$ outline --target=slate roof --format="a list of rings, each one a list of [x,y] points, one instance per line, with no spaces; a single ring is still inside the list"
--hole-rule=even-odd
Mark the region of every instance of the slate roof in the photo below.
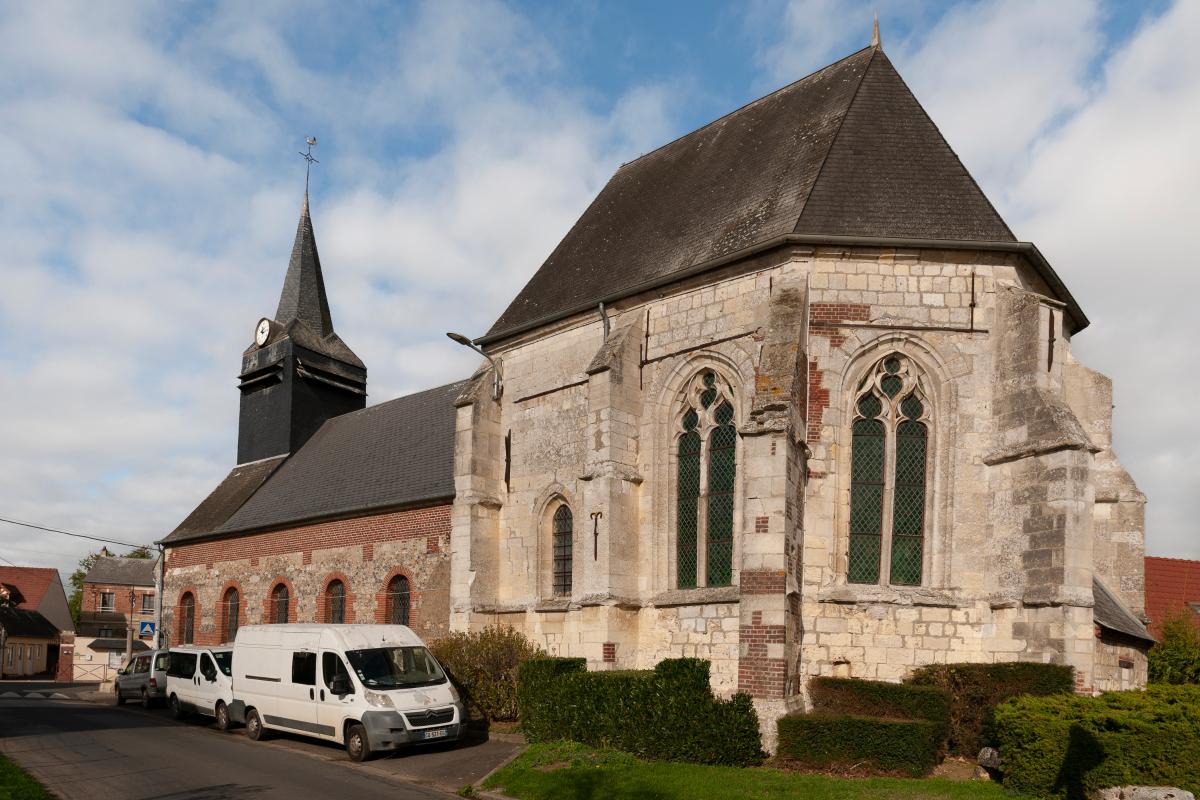
[[[57,570],[50,568],[0,566],[0,583],[8,584],[18,589],[23,598],[22,604],[27,607],[38,608],[47,590],[58,576]]]
[[[1153,643],[1155,640],[1140,620],[1136,618],[1112,592],[1098,578],[1093,578],[1094,605],[1093,614],[1095,623],[1110,630]]]
[[[98,557],[84,578],[85,583],[139,586],[155,586],[157,558]]]
[[[162,540],[167,543],[176,542],[208,535],[231,517],[262,485],[285,459],[285,455],[236,466],[222,481],[191,513],[175,530]]]
[[[9,637],[52,638],[57,638],[59,634],[58,629],[38,611],[23,608],[5,607],[0,607],[0,625],[6,632]]]
[[[280,328],[272,332],[270,342],[275,341],[284,332],[302,346],[314,351],[365,369],[365,365],[334,331],[309,208],[309,199],[306,191],[293,247],[275,318]],[[259,345],[252,343],[246,353],[257,350]]]
[[[252,475],[234,479],[234,473],[257,465],[253,464],[237,467],[216,491],[164,541],[171,543],[212,536],[279,527],[326,518],[361,515],[375,511],[452,499],[454,492],[453,464],[456,409],[454,403],[466,382],[459,382],[399,398],[328,420],[299,451],[285,459],[272,459],[276,463],[257,462],[264,473],[255,485]]]
[[[86,647],[95,652],[117,652],[126,650],[127,643],[124,638],[98,638],[91,641]],[[135,638],[132,649],[135,653],[151,649],[145,642]]]
[[[790,234],[1016,244],[1015,238],[879,47],[868,47],[622,166],[480,342],[484,344],[662,281],[690,269]],[[1055,288],[1062,285],[1055,276],[1047,278]]]

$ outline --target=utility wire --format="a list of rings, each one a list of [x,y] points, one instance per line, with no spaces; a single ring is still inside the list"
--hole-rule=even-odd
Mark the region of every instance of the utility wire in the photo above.
[[[76,533],[20,521],[4,517],[0,517],[0,522],[4,522],[15,525],[38,530],[106,543],[110,543],[126,547],[135,548],[147,547],[147,545],[132,544],[127,542]]]
[[[15,567],[17,566],[16,564],[1,556],[0,557],[0,561],[3,561],[8,564]]]

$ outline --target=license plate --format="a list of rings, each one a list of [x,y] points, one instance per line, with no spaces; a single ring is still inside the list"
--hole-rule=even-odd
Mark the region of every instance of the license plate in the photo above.
[[[448,730],[444,728],[442,729],[423,731],[423,739],[432,739],[443,738],[448,735]]]

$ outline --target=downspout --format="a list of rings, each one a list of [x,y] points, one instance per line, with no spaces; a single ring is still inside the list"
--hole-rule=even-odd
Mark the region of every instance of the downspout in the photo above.
[[[153,642],[154,649],[160,649],[162,638],[162,621],[163,595],[165,580],[165,550],[162,544],[156,544],[159,552],[158,567],[155,579],[155,630]]]

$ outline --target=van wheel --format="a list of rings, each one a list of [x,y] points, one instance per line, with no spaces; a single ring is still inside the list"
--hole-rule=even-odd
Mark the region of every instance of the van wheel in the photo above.
[[[372,755],[364,726],[359,723],[355,723],[347,727],[345,743],[347,752],[351,760],[357,763],[367,761]]]
[[[144,709],[150,709],[152,705],[152,701],[147,690],[144,687],[141,692],[141,704]]]
[[[215,708],[215,718],[217,728],[222,731],[228,731],[231,726],[230,718],[228,709],[224,702],[218,701]]]
[[[256,709],[250,709],[246,715],[246,734],[249,739],[253,741],[259,741],[265,738],[265,732],[259,715]]]
[[[169,704],[172,714],[175,719],[180,720],[186,717],[187,713],[176,695],[172,694],[169,699]]]

